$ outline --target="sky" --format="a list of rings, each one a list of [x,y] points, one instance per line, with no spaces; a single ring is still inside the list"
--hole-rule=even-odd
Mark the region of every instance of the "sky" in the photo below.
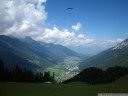
[[[20,38],[24,38],[25,36],[29,36],[33,38],[34,40],[39,41],[50,43],[60,44],[64,46],[68,47],[78,52],[88,54],[94,54],[101,51],[111,47],[125,39],[128,38],[128,0],[0,0],[0,18],[2,18],[0,22],[0,35],[9,35]],[[73,9],[68,9],[68,8],[72,8]]]
[[[77,23],[77,22],[81,23],[82,27],[80,31],[81,31],[81,33],[86,35],[94,39],[100,40],[104,40],[122,38],[127,38],[128,32],[128,0],[48,0],[46,4],[46,11],[48,12],[48,16],[47,17],[49,22],[51,22],[53,26],[54,25],[58,26],[60,28],[67,27],[65,28],[72,26],[72,25]],[[66,10],[66,8],[70,8],[69,7],[73,8],[73,10]],[[71,14],[68,14],[68,11],[71,11]]]

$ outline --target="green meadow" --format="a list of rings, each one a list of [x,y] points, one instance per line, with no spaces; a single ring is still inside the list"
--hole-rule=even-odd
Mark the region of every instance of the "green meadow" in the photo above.
[[[10,82],[0,82],[0,96],[97,96],[98,93],[128,93],[128,76],[126,76],[120,79],[115,82],[107,84],[97,85],[90,85],[85,83],[79,82],[75,82],[68,84],[52,84],[36,83],[26,83]]]

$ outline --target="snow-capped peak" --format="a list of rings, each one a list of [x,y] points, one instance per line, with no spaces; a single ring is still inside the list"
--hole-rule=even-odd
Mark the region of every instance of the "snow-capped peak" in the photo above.
[[[128,46],[128,39],[124,41],[123,41],[112,48],[112,50],[119,49],[121,49],[127,46]]]

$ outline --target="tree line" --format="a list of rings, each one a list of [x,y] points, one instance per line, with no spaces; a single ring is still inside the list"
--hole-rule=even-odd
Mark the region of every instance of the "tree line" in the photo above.
[[[111,82],[116,81],[121,77],[127,74],[128,74],[128,69],[127,67],[113,66],[115,67],[111,67],[105,70],[99,69],[101,68],[94,67],[90,67],[84,70],[74,77],[70,79],[63,82],[64,83],[68,83],[76,81],[80,81],[89,83],[90,84],[94,84],[92,85],[96,84],[100,84],[107,83]]]
[[[34,72],[31,70],[24,68],[19,67],[21,66],[16,65],[14,69],[10,70],[6,67],[5,67],[3,62],[4,61],[0,60],[0,81],[7,81],[22,82],[42,82],[51,81],[51,82],[55,81],[54,78],[54,72],[51,76],[50,72],[42,72],[44,73],[38,72]]]

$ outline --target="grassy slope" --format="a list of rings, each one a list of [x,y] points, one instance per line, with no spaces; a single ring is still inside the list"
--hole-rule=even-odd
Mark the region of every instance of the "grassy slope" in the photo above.
[[[0,96],[97,96],[97,93],[128,93],[128,76],[126,76],[122,78],[115,83],[100,85],[96,85],[94,86],[86,84],[82,84],[81,82],[74,83],[66,85],[60,84],[51,84],[51,85],[40,83],[22,83],[6,82],[0,82]]]

